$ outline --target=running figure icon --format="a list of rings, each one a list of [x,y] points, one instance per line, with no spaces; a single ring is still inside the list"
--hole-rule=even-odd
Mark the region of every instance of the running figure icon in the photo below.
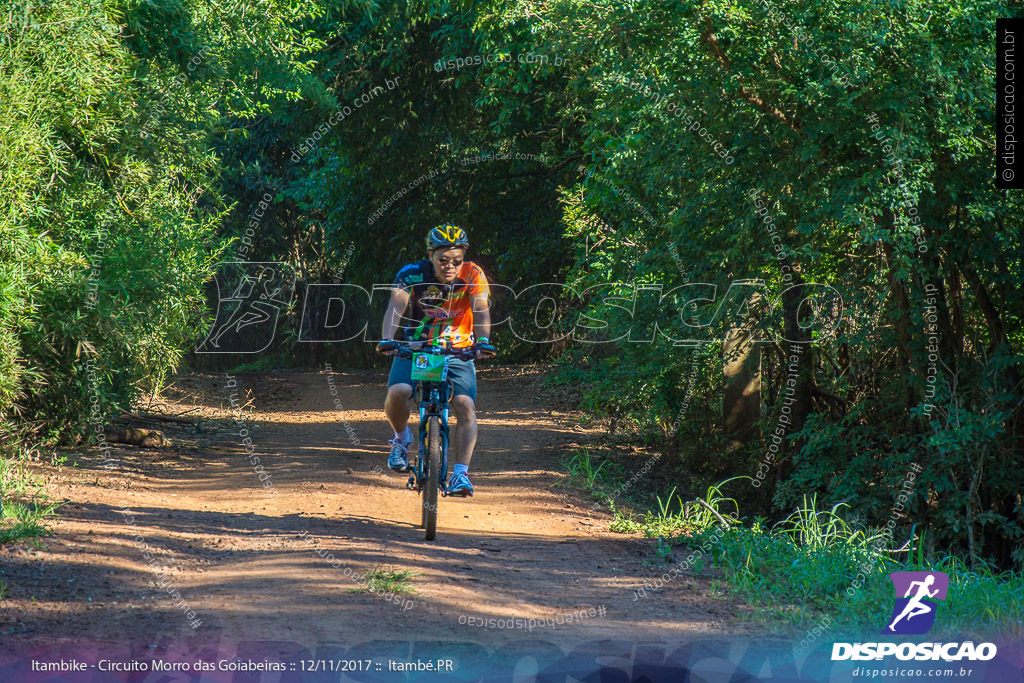
[[[889,630],[894,630],[896,623],[905,618],[909,620],[916,616],[933,612],[935,608],[922,602],[922,599],[926,597],[934,597],[939,593],[938,589],[930,592],[929,587],[933,585],[935,580],[933,575],[929,575],[922,581],[918,581],[912,582],[903,598],[909,597],[915,586],[918,586],[917,593],[912,597],[903,610],[889,625]]]
[[[893,572],[890,577],[894,584],[896,598],[891,621],[883,632],[889,634],[921,634],[927,632],[934,623],[938,604],[935,600],[944,600],[949,586],[948,576],[942,572]]]
[[[257,353],[267,348],[273,340],[281,313],[291,304],[296,277],[288,264],[273,262],[222,262],[214,276],[218,302],[214,323],[205,340],[195,349],[196,353]]]

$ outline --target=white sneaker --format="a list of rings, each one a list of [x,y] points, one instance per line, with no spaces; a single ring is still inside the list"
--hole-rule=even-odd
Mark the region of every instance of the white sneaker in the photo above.
[[[388,442],[391,447],[388,463],[389,468],[397,472],[404,472],[410,469],[408,461],[408,447],[412,440],[404,442],[398,438],[394,438]]]

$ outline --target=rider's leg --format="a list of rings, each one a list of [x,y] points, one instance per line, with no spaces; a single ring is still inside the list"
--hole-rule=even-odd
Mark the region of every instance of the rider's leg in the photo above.
[[[932,608],[924,604],[920,604],[915,606],[915,607],[906,618],[907,618],[908,622],[912,617],[930,613],[932,610]]]
[[[475,410],[475,401],[467,395],[455,395],[452,399],[450,404],[455,414],[457,421],[454,440],[455,446],[455,464],[469,466],[477,438],[478,431]]]
[[[899,622],[905,618],[910,610],[908,605],[892,622],[889,626],[889,630],[894,630],[895,625]]]
[[[412,440],[411,435],[406,431],[410,413],[408,401],[413,391],[411,376],[412,365],[410,360],[396,357],[393,361],[388,380],[388,391],[385,403],[385,412],[388,420],[395,432],[397,438],[400,434],[404,443]]]
[[[931,608],[926,605],[909,602],[902,611],[893,621],[889,626],[889,630],[893,630],[896,623],[904,619],[904,618],[909,621],[912,617],[930,612]]]
[[[901,613],[894,618],[892,622],[889,626],[889,630],[893,630],[895,625],[905,617],[910,612],[912,608],[912,604],[907,604],[901,612]]]
[[[402,383],[398,383],[389,386],[385,404],[385,412],[388,420],[396,434],[403,434],[407,428],[410,412],[408,401],[412,394],[413,390],[412,386]]]
[[[477,423],[475,410],[476,382],[475,364],[471,361],[458,361],[452,360],[449,369],[449,376],[452,380],[454,389],[450,404],[457,420],[453,442],[455,457],[455,464],[468,468],[472,457],[477,438]]]

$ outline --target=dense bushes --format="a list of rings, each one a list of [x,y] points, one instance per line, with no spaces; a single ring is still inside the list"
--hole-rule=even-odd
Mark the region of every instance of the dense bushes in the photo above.
[[[217,110],[218,90],[247,70],[247,63],[231,52],[230,25],[235,10],[210,3],[143,2],[99,3],[78,0],[67,3],[26,4],[8,13],[0,45],[0,207],[0,410],[7,431],[15,434],[27,427],[52,440],[80,435],[87,421],[102,421],[111,410],[126,406],[139,391],[159,385],[195,342],[195,331],[209,323],[204,288],[224,241],[217,233],[227,203],[215,184],[222,168],[211,150],[211,135],[234,110],[230,99]]]
[[[565,76],[575,109],[587,111],[579,148],[589,156],[588,173],[566,196],[566,236],[595,248],[578,248],[569,279],[585,285],[600,282],[665,283],[665,291],[689,281],[718,285],[717,302],[699,301],[665,328],[679,331],[687,321],[711,322],[709,353],[680,442],[664,432],[683,403],[691,353],[668,342],[573,348],[570,379],[588,384],[588,406],[631,421],[690,471],[706,467],[708,439],[724,432],[721,366],[712,361],[736,318],[714,314],[732,282],[755,277],[766,283],[766,296],[746,300],[753,315],[767,316],[764,303],[794,282],[827,283],[843,295],[843,323],[832,337],[802,330],[795,302],[781,300],[775,332],[814,343],[795,366],[793,401],[786,398],[789,345],[768,340],[744,361],[750,365],[748,394],[761,395],[760,438],[748,438],[746,456],[725,458],[729,474],[753,475],[786,411],[786,446],[772,462],[776,508],[785,510],[814,490],[875,522],[888,513],[911,461],[925,468],[909,504],[903,535],[913,522],[926,531],[930,548],[994,559],[1003,567],[1024,561],[1024,520],[1019,483],[1024,467],[1021,367],[1024,249],[1019,228],[1024,217],[1020,193],[996,190],[992,154],[992,34],[995,18],[1008,10],[1002,3],[846,4],[840,7],[808,0],[788,3],[644,3],[644,10],[619,14],[609,2],[604,19],[571,3],[549,3],[535,34],[548,51],[571,55]],[[726,141],[735,164],[720,158],[707,138]],[[505,15],[493,20],[507,31],[530,22]],[[718,313],[744,309],[729,302]],[[763,207],[750,200],[759,189]]]

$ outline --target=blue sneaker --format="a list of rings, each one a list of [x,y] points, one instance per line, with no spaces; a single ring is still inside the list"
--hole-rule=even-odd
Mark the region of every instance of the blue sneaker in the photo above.
[[[397,472],[405,472],[410,469],[408,461],[408,447],[411,442],[404,442],[397,438],[395,438],[387,442],[391,447],[388,463],[389,468]]]
[[[466,474],[462,473],[452,475],[448,482],[447,489],[449,495],[464,496],[472,497],[474,489]]]

